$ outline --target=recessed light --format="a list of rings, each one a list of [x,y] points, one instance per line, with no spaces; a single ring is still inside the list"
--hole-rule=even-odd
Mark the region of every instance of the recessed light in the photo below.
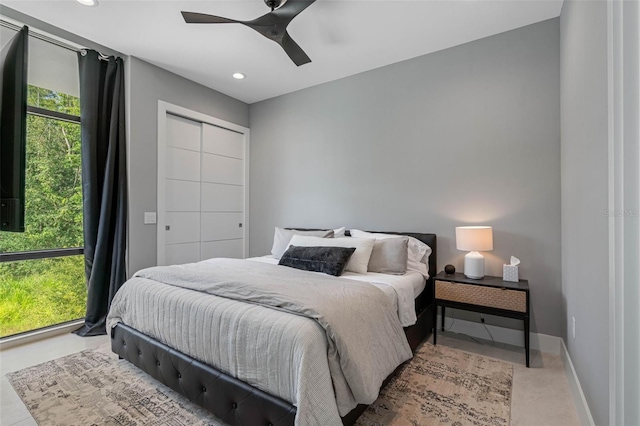
[[[240,80],[245,79],[245,74],[237,72],[232,75],[233,77],[234,78]]]
[[[97,6],[98,4],[97,0],[76,0],[81,4],[87,6]]]

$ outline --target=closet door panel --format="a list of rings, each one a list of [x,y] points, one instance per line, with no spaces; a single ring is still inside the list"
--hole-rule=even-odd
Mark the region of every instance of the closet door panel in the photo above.
[[[167,212],[165,222],[168,229],[165,229],[166,240],[166,244],[193,243],[200,241],[200,218],[201,214],[198,212]]]
[[[243,239],[243,227],[239,226],[243,220],[243,213],[202,213],[202,242],[236,239]]]
[[[208,124],[203,124],[203,152],[215,154],[240,159],[244,159],[244,136],[235,132]]]
[[[201,132],[201,123],[168,114],[166,122],[166,144],[169,146],[200,152]]]
[[[171,244],[166,246],[165,257],[165,264],[170,265],[190,263],[198,262],[200,259],[200,242],[195,243],[177,244]]]
[[[234,258],[243,258],[243,239],[237,239],[235,240],[228,240],[202,243],[202,260],[219,257]]]
[[[200,159],[201,153],[172,147],[166,147],[165,176],[168,179],[173,179],[199,182],[201,180],[200,167]]]
[[[202,212],[242,212],[244,207],[244,186],[206,183],[202,183]]]
[[[243,160],[205,153],[203,153],[202,164],[202,181],[210,183],[231,184],[240,185],[244,185],[244,167]]]
[[[166,212],[200,212],[200,190],[201,184],[198,182],[183,181],[167,179],[165,188],[166,190]]]

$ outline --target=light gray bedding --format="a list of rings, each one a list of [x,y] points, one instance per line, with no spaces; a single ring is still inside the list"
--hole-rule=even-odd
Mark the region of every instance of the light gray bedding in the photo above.
[[[400,364],[411,357],[411,352],[395,310],[384,293],[372,285],[245,260],[216,259],[195,264],[153,268],[141,271],[121,288],[113,301],[108,320],[109,328],[122,322],[197,359],[201,360],[259,388],[291,402],[297,406],[296,425],[341,425],[339,415],[345,415],[358,403],[370,404],[376,399],[383,380]]]

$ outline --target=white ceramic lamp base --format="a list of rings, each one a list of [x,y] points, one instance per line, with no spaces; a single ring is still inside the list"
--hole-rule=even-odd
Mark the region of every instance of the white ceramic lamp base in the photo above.
[[[481,279],[484,277],[485,259],[479,252],[475,251],[471,251],[465,256],[464,269],[464,274],[467,278],[474,279]]]

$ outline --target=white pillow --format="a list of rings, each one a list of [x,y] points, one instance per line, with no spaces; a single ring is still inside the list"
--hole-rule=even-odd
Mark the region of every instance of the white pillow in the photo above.
[[[291,240],[289,246],[314,247],[352,247],[356,249],[346,266],[345,270],[362,274],[366,274],[368,265],[375,241],[374,239],[348,238],[322,238],[310,236],[298,235],[294,235]]]
[[[274,239],[271,254],[276,259],[280,259],[288,247],[289,243],[294,235],[309,235],[326,238],[330,238],[333,237],[333,230],[309,231],[303,231],[286,229],[275,227]]]
[[[419,240],[413,237],[409,237],[408,252],[407,271],[415,271],[420,273],[427,278],[429,278],[427,265],[429,257],[432,252],[431,248],[426,244]],[[367,232],[355,229],[350,230],[352,237],[361,238],[374,238],[379,239],[396,238],[402,235],[375,233]]]
[[[345,237],[345,235],[346,227],[339,227],[341,228],[333,229],[334,233],[334,238],[340,238]]]

